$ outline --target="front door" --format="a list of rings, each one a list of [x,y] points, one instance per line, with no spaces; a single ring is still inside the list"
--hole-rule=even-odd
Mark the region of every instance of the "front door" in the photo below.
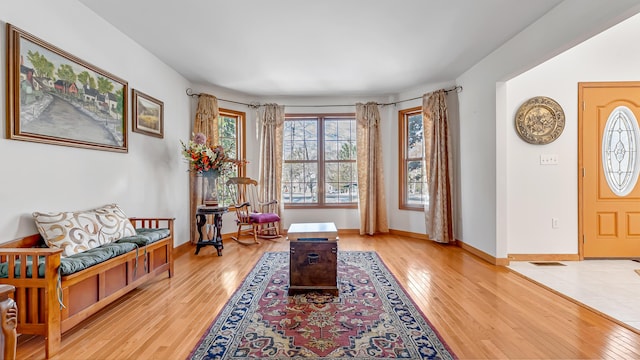
[[[581,183],[580,189],[581,203],[581,253],[584,258],[617,258],[640,257],[640,185],[638,185],[638,175],[640,168],[640,134],[638,123],[640,116],[640,82],[622,82],[618,83],[579,83],[579,159]]]

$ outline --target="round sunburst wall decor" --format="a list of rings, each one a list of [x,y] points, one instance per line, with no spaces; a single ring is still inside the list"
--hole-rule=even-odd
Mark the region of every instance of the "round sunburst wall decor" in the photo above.
[[[530,99],[521,105],[517,112],[515,119],[515,125],[518,135],[525,141],[532,144],[544,145],[552,142],[560,136],[564,128],[565,122],[565,115],[560,105],[552,99],[547,97],[539,96]]]

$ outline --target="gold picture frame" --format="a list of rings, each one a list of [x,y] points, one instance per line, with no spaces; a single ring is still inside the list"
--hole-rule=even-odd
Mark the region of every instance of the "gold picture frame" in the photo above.
[[[132,131],[156,137],[163,138],[164,136],[164,106],[163,102],[157,99],[135,89],[132,89],[132,117]]]
[[[14,26],[7,24],[7,120],[6,132],[9,139],[109,151],[128,152],[127,133],[128,83],[121,79],[62,50]]]

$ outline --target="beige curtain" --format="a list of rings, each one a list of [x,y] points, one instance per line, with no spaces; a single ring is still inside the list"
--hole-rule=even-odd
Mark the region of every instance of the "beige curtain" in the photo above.
[[[283,205],[281,197],[282,164],[283,154],[283,149],[284,107],[276,104],[264,104],[262,110],[259,114],[260,136],[259,187],[259,195],[262,201],[274,200],[278,200],[278,214],[281,219],[279,224],[280,228],[284,222],[283,217]]]
[[[387,219],[382,152],[379,127],[380,117],[377,103],[371,102],[366,104],[356,103],[357,138],[357,159],[360,225],[360,234],[372,235],[376,233],[385,233],[389,232]]]
[[[430,239],[440,243],[449,243],[454,241],[453,226],[452,160],[450,133],[446,100],[446,93],[443,89],[424,95],[422,107],[425,151],[426,175],[428,194],[428,203],[425,207],[425,215],[426,229]]]
[[[219,111],[217,97],[207,94],[200,94],[198,100],[198,104],[193,125],[193,133],[203,133],[207,138],[206,144],[210,146],[218,145],[219,136],[218,129],[218,123]],[[191,243],[196,243],[199,236],[195,222],[196,207],[203,204],[203,189],[206,185],[202,176],[193,172],[189,172],[190,182],[190,231],[190,237]]]
[[[218,129],[218,122],[219,112],[218,101],[215,96],[207,94],[200,94],[192,132],[196,133],[201,132],[207,137],[207,145],[212,146],[218,145],[218,140],[219,136]]]

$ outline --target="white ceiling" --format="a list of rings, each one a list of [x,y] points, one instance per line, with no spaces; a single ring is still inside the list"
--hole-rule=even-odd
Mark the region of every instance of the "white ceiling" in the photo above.
[[[80,0],[85,5],[195,84],[210,84],[252,95],[269,96],[383,95],[396,93],[426,84],[451,81],[562,1],[558,0],[331,0],[317,1],[293,0],[134,0]]]

